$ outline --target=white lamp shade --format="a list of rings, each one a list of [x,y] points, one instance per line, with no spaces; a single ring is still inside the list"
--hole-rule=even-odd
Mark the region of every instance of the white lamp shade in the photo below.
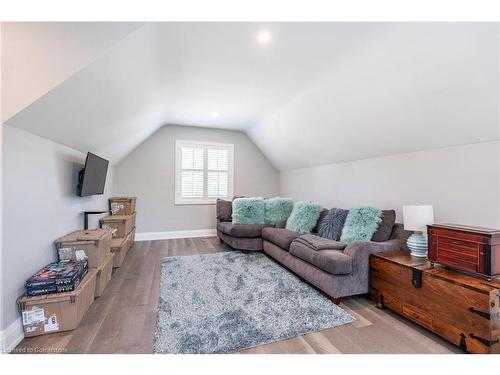
[[[403,216],[404,228],[405,230],[426,232],[428,224],[432,224],[434,222],[433,207],[432,205],[404,205],[403,208]]]

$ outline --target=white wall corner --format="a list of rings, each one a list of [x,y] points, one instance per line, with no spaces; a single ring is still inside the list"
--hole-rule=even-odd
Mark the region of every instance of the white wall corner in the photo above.
[[[135,241],[165,240],[168,239],[189,238],[198,237],[211,237],[216,236],[216,229],[200,229],[196,230],[188,230],[176,231],[154,232],[145,232],[136,234]]]
[[[0,332],[0,353],[9,353],[22,341],[24,337],[24,333],[22,324],[22,320],[20,317],[10,324],[7,328]]]

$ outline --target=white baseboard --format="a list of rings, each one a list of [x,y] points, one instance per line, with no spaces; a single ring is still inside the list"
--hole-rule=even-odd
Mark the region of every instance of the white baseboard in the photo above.
[[[199,230],[191,230],[175,231],[155,232],[151,232],[137,233],[135,237],[135,241],[163,240],[168,239],[186,238],[197,237],[211,237],[216,236],[216,229],[201,229]]]
[[[14,349],[24,338],[24,333],[22,323],[22,319],[19,317],[4,330],[0,332],[0,353],[8,353]]]

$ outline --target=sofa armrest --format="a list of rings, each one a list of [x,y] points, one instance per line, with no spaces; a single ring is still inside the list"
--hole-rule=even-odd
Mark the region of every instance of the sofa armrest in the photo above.
[[[405,247],[405,240],[401,239],[391,239],[393,240],[382,241],[384,242],[364,241],[355,241],[348,244],[344,250],[344,253],[350,256],[353,256],[365,254],[370,254],[401,249]]]

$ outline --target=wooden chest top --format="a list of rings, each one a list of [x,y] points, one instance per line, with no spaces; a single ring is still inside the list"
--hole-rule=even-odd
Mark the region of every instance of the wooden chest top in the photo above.
[[[415,268],[424,271],[433,277],[443,279],[451,283],[482,292],[487,293],[494,291],[500,290],[500,278],[498,279],[487,280],[462,273],[437,265],[432,265],[430,261],[424,259],[411,256],[408,250],[399,250],[373,254],[371,256],[376,259],[379,259],[393,263],[401,267],[410,268]]]

